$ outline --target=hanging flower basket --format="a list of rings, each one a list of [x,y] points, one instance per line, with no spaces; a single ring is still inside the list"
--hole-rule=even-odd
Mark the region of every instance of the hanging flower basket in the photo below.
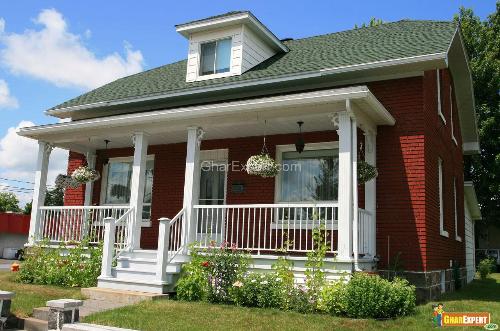
[[[365,161],[359,161],[357,165],[358,175],[358,182],[361,184],[365,183],[377,177],[378,175],[378,171],[376,167],[370,164]]]
[[[80,183],[79,183],[72,178],[73,177],[66,175],[60,174],[56,177],[55,182],[56,187],[63,189],[65,189],[69,187],[72,188],[78,188],[80,185]]]
[[[271,177],[275,177],[279,173],[280,165],[272,158],[271,158],[269,154],[263,153],[262,154],[256,155],[251,156],[247,161],[246,166],[246,170],[248,174],[253,175],[258,175],[265,178]]]
[[[100,177],[99,173],[97,171],[86,166],[81,166],[75,170],[74,171],[71,176],[75,181],[81,184],[98,180]]]

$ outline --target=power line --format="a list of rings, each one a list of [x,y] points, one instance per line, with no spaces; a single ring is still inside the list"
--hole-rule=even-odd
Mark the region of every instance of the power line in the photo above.
[[[15,179],[8,178],[2,177],[0,177],[0,180],[9,181],[17,182],[21,183],[25,183],[33,185],[36,183],[28,181],[27,181]]]

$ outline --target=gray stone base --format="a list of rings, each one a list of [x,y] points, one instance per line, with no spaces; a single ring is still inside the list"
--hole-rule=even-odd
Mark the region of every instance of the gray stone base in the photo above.
[[[453,269],[447,269],[443,270],[437,270],[421,272],[419,271],[406,271],[398,272],[397,276],[406,279],[416,287],[417,302],[422,303],[439,298],[443,292],[442,284],[442,271],[444,271],[445,278],[444,283],[444,292],[450,292],[455,291],[455,281],[453,277]],[[467,281],[467,271],[465,267],[460,269],[462,287],[466,285]],[[392,278],[395,274],[391,271],[387,270],[379,270],[379,275],[385,278]]]

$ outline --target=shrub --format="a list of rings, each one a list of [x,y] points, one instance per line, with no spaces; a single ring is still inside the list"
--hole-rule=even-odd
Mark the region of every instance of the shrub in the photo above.
[[[208,293],[208,287],[207,274],[204,266],[204,258],[198,254],[196,250],[191,250],[191,258],[190,262],[183,265],[182,270],[181,277],[177,283],[176,292],[177,290],[177,297],[182,300],[191,301],[198,301],[205,300]]]
[[[305,284],[307,288],[307,293],[309,296],[309,301],[313,306],[313,310],[317,309],[317,305],[321,294],[322,288],[325,286],[326,282],[325,274],[323,270],[327,247],[327,242],[325,239],[325,227],[323,224],[318,228],[313,229],[312,238],[313,246],[313,250],[307,253],[307,260],[305,264],[306,268],[305,275],[306,275]]]
[[[283,280],[273,273],[265,274],[251,273],[234,283],[231,290],[231,297],[233,302],[238,305],[249,307],[274,308],[282,308],[283,298],[285,293]]]
[[[226,303],[230,301],[230,296],[229,292],[235,282],[240,279],[247,268],[248,263],[248,259],[247,255],[239,251],[233,246],[229,247],[225,242],[219,247],[215,247],[214,243],[207,249],[199,250],[193,247],[190,248],[191,257],[191,261],[183,266],[183,271],[176,288],[178,298],[182,300],[206,300],[212,302],[221,302]]]
[[[17,282],[26,283],[54,285],[72,287],[88,287],[95,286],[101,270],[102,249],[102,245],[95,247],[89,248],[88,243],[84,241],[73,247],[62,245],[57,248],[47,248],[44,243],[35,245],[27,249],[24,257],[25,259],[16,278]]]
[[[496,263],[494,259],[490,257],[488,257],[483,259],[479,262],[478,269],[480,276],[481,279],[486,279],[489,274],[494,272],[496,268]]]
[[[416,302],[415,287],[409,284],[406,280],[395,278],[392,282],[381,278],[377,275],[373,276],[362,273],[356,273],[347,284],[344,298],[345,312],[347,316],[357,318],[389,318],[407,315],[413,312],[415,307]]]
[[[339,316],[345,314],[346,308],[346,300],[347,284],[344,279],[335,282],[327,285],[323,287],[318,308],[319,310],[335,315]]]

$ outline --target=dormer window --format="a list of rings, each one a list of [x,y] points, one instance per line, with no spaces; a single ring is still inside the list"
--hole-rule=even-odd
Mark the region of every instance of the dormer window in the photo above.
[[[201,44],[201,54],[200,75],[208,75],[228,72],[230,71],[231,53],[231,49],[232,39],[230,38],[223,39],[214,41]]]
[[[249,70],[278,53],[288,52],[288,47],[284,44],[249,11],[238,11],[181,24],[176,26],[176,30],[190,41],[186,69],[186,82],[193,82],[240,75]]]

